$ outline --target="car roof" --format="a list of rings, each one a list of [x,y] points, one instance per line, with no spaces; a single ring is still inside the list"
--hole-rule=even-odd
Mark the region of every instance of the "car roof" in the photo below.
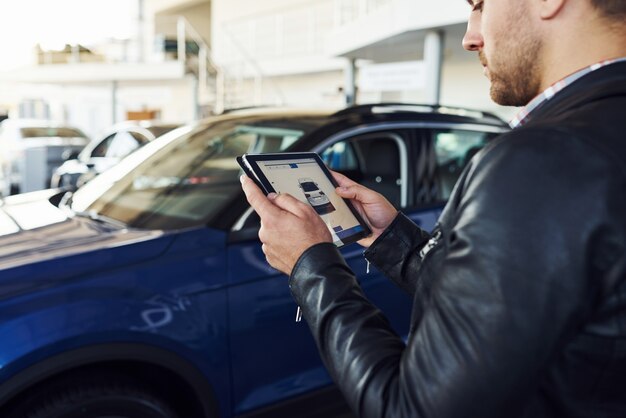
[[[250,107],[246,108],[230,109],[220,114],[205,118],[199,123],[211,123],[220,120],[235,120],[243,117],[258,118],[278,118],[316,117],[328,117],[337,111],[334,109],[305,108],[279,107]]]
[[[284,118],[313,117],[330,118],[336,120],[358,118],[365,120],[384,119],[409,119],[413,121],[444,121],[462,123],[475,123],[508,128],[508,124],[496,115],[490,112],[460,107],[424,104],[400,103],[373,103],[348,107],[340,110],[313,108],[306,109],[271,107],[254,107],[228,110],[216,117],[220,120],[236,119],[246,116],[253,118],[267,118],[280,117]],[[204,121],[216,121],[215,116]]]
[[[354,115],[398,114],[408,115],[412,115],[418,118],[431,118],[435,116],[449,118],[461,118],[471,120],[474,122],[501,125],[507,125],[503,120],[494,114],[489,112],[467,108],[441,105],[425,104],[397,103],[373,103],[349,107],[339,111],[332,116],[336,117]]]
[[[110,129],[122,129],[132,127],[140,127],[144,128],[159,127],[174,127],[181,126],[183,123],[165,122],[153,120],[127,120],[125,121],[119,122],[113,125]]]
[[[150,139],[163,131],[167,131],[172,130],[183,125],[182,123],[163,122],[159,121],[145,120],[134,121],[136,120],[126,120],[128,121],[119,122],[107,128],[102,134],[98,136],[96,142],[99,142],[113,134],[123,131],[132,131],[141,133]]]

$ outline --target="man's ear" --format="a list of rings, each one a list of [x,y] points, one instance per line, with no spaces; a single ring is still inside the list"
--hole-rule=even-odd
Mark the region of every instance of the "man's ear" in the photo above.
[[[568,0],[539,0],[540,4],[539,8],[541,18],[545,20],[552,19],[557,16],[564,6]]]

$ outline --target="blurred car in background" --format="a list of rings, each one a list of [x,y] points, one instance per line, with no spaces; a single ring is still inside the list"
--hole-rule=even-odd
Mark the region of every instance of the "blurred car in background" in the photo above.
[[[180,126],[180,124],[171,124],[146,121],[127,121],[116,125],[100,139],[91,142],[76,156],[67,160],[59,167],[55,171],[51,179],[50,188],[62,187],[72,189],[79,187],[100,173],[115,165],[124,157],[150,141]]]
[[[268,265],[258,240],[259,218],[249,206],[238,182],[241,172],[235,158],[243,153],[316,151],[329,167],[384,194],[396,207],[425,229],[432,229],[456,181],[473,153],[509,127],[499,119],[486,113],[441,107],[398,105],[366,105],[335,112],[279,110],[266,109],[231,113],[174,130],[152,141],[70,194],[54,189],[6,198],[0,210],[0,342],[0,414],[1,418],[44,417],[204,418],[225,417],[334,417],[346,408],[320,359],[307,325],[295,322],[296,305],[291,297],[286,277]],[[361,247],[353,243],[340,249],[369,299],[381,309],[400,336],[408,335],[412,299],[375,269],[369,271]]]
[[[2,183],[0,187],[0,194],[4,196],[44,189],[48,188],[54,171],[69,155],[79,153],[89,142],[89,138],[79,129],[49,121],[18,119],[6,119],[0,123],[0,166]]]

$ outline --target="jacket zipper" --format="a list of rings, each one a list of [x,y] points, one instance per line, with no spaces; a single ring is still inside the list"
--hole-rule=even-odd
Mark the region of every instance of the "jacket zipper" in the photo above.
[[[422,248],[419,253],[420,258],[423,260],[430,251],[438,244],[440,239],[442,235],[442,233],[441,229],[438,229],[425,245]]]

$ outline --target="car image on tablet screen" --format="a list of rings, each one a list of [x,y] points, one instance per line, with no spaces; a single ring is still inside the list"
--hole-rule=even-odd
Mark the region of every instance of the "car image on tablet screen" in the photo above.
[[[301,188],[310,204],[319,215],[324,215],[332,212],[336,210],[324,192],[320,190],[317,184],[311,178],[299,178],[298,180],[300,189]]]

